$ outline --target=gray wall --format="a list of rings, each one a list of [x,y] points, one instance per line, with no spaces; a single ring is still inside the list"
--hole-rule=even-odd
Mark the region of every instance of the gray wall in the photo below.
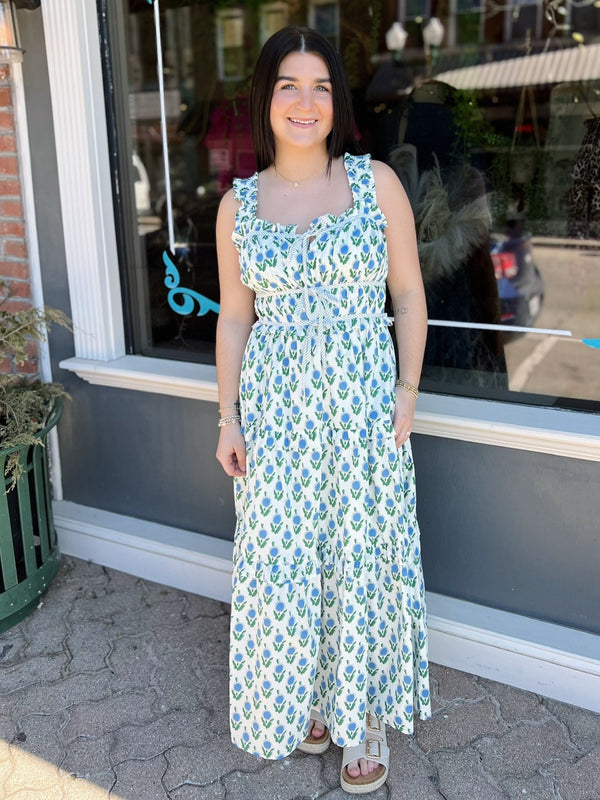
[[[498,608],[600,633],[600,526],[598,520],[600,489],[600,464],[555,456],[424,436],[412,436],[417,475],[418,509],[427,586],[430,590]]]
[[[423,436],[412,437],[418,476],[418,498],[426,581],[432,591],[600,633],[600,558],[598,513],[600,490],[600,466],[594,463]],[[72,395],[59,429],[65,500],[226,538],[232,537],[234,520],[231,483],[214,459],[217,437],[216,410],[212,404],[130,391],[93,387],[57,367],[58,361],[74,354],[71,336],[61,331],[53,331],[50,342],[56,379],[63,381]],[[68,296],[47,75],[44,58],[40,11],[20,14],[21,30],[27,51],[24,64],[45,298],[49,304],[68,310]]]

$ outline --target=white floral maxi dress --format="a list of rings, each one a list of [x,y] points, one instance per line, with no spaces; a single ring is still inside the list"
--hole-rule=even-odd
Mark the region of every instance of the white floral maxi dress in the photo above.
[[[392,426],[395,392],[395,356],[384,309],[387,260],[384,216],[377,206],[369,156],[344,156],[354,203],[344,214],[319,217],[300,235],[294,227],[257,219],[257,176],[233,183],[240,206],[233,238],[239,252],[242,281],[255,292],[257,317],[244,354],[240,384],[240,403],[247,449],[247,475],[235,480],[236,516],[230,658],[231,731],[234,744],[261,757],[275,759],[288,755],[306,736],[312,706],[326,717],[334,742],[343,747],[363,740],[365,712],[372,712],[393,728],[411,734],[415,715],[430,717],[424,590],[415,503],[415,479],[409,443],[397,450]]]

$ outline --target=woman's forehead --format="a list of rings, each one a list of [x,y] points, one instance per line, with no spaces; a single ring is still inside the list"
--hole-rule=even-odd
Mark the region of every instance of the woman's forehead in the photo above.
[[[285,56],[280,63],[278,71],[278,78],[282,76],[289,78],[296,78],[305,77],[309,75],[314,79],[330,80],[329,70],[325,61],[316,53],[296,51]]]

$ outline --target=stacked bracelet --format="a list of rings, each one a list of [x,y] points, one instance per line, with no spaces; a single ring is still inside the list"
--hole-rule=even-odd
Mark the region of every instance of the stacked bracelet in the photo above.
[[[227,425],[235,423],[241,423],[241,417],[239,413],[238,414],[234,414],[226,416],[220,418],[218,422],[218,427],[224,427]]]
[[[407,381],[399,378],[396,382],[396,387],[399,387],[412,394],[416,399],[419,394],[417,387]]]
[[[226,411],[232,411],[239,412],[240,406],[240,405],[239,401],[235,401],[233,405],[226,407],[219,408],[219,413],[222,413]]]

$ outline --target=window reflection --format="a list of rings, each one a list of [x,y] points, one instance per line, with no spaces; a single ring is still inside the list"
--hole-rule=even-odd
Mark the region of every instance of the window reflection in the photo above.
[[[166,198],[153,11],[147,0],[120,0],[126,23],[121,41],[110,42],[128,68],[127,74],[112,72],[124,100],[113,104],[121,136],[121,179],[131,186],[129,214],[137,221],[135,241],[125,248],[136,352],[162,357],[212,361],[216,312],[180,314],[168,303],[164,255],[169,246],[166,221],[168,200],[172,202],[175,231],[175,260],[181,285],[209,300],[208,309],[216,308],[219,299],[213,223],[220,199],[235,176],[246,177],[254,172],[247,101],[251,68],[265,39],[284,24],[309,24],[323,32],[341,51],[351,85],[358,130],[363,149],[394,167],[410,197],[417,220],[431,320],[422,386],[428,390],[531,402],[594,406],[600,395],[598,354],[576,340],[599,337],[600,268],[600,9],[594,0],[514,0],[510,4],[486,0],[382,0],[376,3],[283,0],[218,4],[189,0],[159,0],[164,68],[164,104],[170,165],[171,198]],[[401,50],[387,51],[385,33],[399,20],[408,34]],[[428,43],[422,31],[434,16],[444,29],[441,45]]]

